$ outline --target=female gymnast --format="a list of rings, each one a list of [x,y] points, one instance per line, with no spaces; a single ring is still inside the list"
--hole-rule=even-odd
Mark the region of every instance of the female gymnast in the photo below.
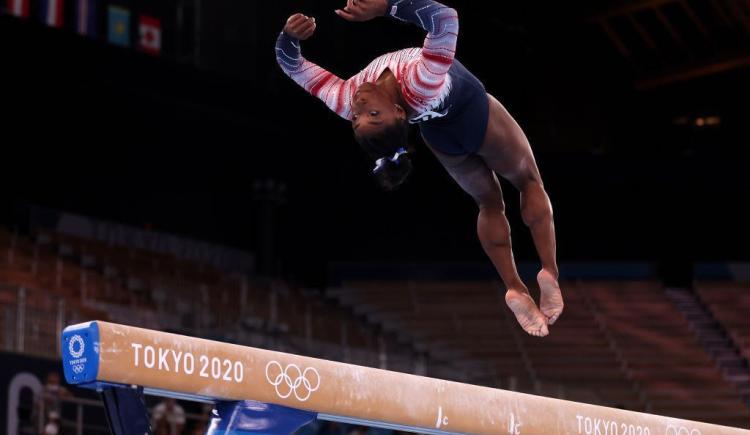
[[[410,124],[418,124],[423,140],[453,178],[478,204],[477,232],[482,245],[507,287],[505,300],[524,330],[531,335],[542,337],[549,334],[548,325],[553,325],[562,312],[564,304],[558,282],[555,235],[551,203],[546,192],[529,143],[523,131],[499,101],[487,93],[482,83],[454,58],[459,26],[456,10],[432,0],[347,0],[347,6],[334,12],[347,21],[366,21],[384,15],[422,27],[427,33],[423,48],[408,48],[378,57],[359,73],[345,81],[301,56],[299,41],[309,39],[317,29],[315,19],[299,13],[291,16],[277,40],[276,49],[277,61],[284,72],[307,91],[324,102],[330,109],[351,122],[355,138],[375,164],[373,174],[384,189],[391,190],[404,182],[412,167],[407,137]],[[518,274],[512,252],[509,224],[505,215],[503,197],[496,173],[507,179],[521,192],[522,219],[530,229],[543,268],[537,275],[541,295],[539,308]]]

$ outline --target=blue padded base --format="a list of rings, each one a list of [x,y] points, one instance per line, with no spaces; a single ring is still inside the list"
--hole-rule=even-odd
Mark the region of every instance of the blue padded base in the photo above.
[[[277,405],[273,405],[252,401],[240,401],[238,402],[217,402],[207,435],[250,434],[258,435],[262,434],[283,435],[288,435],[292,434],[302,427],[317,419],[317,413],[299,410]]]

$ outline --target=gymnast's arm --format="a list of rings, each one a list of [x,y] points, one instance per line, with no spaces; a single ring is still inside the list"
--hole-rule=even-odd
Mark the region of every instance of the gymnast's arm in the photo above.
[[[304,58],[301,53],[300,41],[305,40],[312,36],[316,28],[315,19],[301,14],[295,14],[289,18],[276,43],[276,56],[278,64],[286,74],[307,91],[324,102],[329,108],[340,116],[346,119],[350,118],[350,108],[346,103],[345,94],[347,90],[351,91],[351,84]]]
[[[348,0],[347,7],[335,11],[339,16],[350,21],[367,21],[377,16],[388,15],[398,20],[411,23],[424,29],[427,33],[419,59],[408,70],[406,77],[406,91],[412,95],[405,95],[405,97],[420,106],[441,95],[446,76],[453,62],[456,49],[459,27],[458,14],[456,10],[433,0]]]

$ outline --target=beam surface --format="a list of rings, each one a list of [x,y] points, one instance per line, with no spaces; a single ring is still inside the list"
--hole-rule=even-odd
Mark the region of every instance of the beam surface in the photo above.
[[[80,385],[140,386],[157,394],[215,401],[252,400],[316,412],[323,418],[366,423],[429,433],[509,434],[513,435],[554,434],[659,435],[748,435],[750,431],[524,394],[312,358],[97,321],[67,327],[63,333],[62,342],[64,372],[69,383]]]

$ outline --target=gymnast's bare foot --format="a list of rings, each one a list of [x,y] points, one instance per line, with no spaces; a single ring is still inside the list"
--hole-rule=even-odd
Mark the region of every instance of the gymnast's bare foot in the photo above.
[[[541,297],[540,298],[540,308],[542,313],[547,317],[549,325],[553,325],[562,313],[564,306],[563,298],[559,286],[558,281],[553,274],[543,268],[536,277],[540,288]]]
[[[538,337],[543,337],[548,335],[547,319],[537,307],[535,302],[529,294],[525,292],[521,292],[510,288],[506,293],[505,298],[507,305],[513,312],[522,328],[529,334]]]

